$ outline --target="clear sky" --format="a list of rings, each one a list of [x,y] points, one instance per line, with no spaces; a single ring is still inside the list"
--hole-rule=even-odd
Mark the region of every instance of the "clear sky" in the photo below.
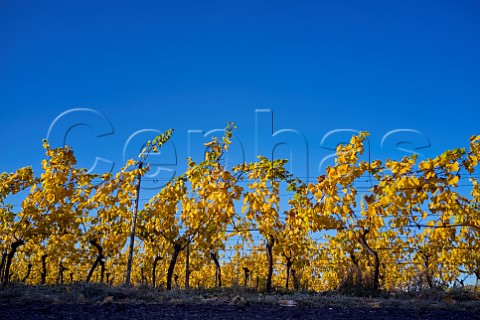
[[[41,141],[51,129],[49,138],[53,146],[60,146],[64,141],[75,149],[80,165],[98,172],[119,169],[125,157],[137,155],[143,141],[154,136],[148,129],[163,131],[172,127],[175,131],[172,142],[155,162],[159,164],[179,164],[164,168],[181,170],[188,155],[198,158],[201,152],[202,135],[189,130],[208,131],[225,127],[227,121],[234,121],[239,127],[232,152],[243,159],[240,142],[247,161],[253,161],[257,153],[270,153],[276,143],[287,143],[276,149],[276,157],[292,157],[292,170],[300,177],[316,177],[332,159],[328,157],[337,143],[345,142],[354,130],[370,131],[370,156],[377,158],[398,158],[415,149],[427,157],[434,156],[446,149],[467,146],[469,137],[480,132],[480,3],[475,1],[114,1],[42,1],[0,0],[0,171],[11,171],[30,164],[37,170],[44,155]],[[163,170],[159,176],[152,174],[151,179],[166,177],[170,171]],[[273,131],[286,130],[272,138],[272,114],[267,109],[273,112]],[[107,160],[93,167],[96,156]]]
[[[152,130],[176,129],[171,142],[153,162],[163,165],[161,171],[154,170],[144,184],[146,197],[173,173],[166,169],[181,171],[188,155],[200,159],[204,140],[201,133],[222,128],[231,120],[239,126],[232,150],[233,161],[253,161],[258,153],[269,155],[277,143],[287,143],[276,148],[275,157],[290,157],[294,174],[311,179],[322,173],[336,144],[346,142],[356,129],[371,132],[367,158],[399,158],[414,151],[430,158],[447,149],[467,146],[469,137],[480,132],[480,1],[431,1],[362,1],[329,0],[311,1],[183,1],[54,1],[0,0],[0,173],[31,165],[38,172],[43,158],[42,139],[48,136],[52,146],[57,147],[65,142],[73,147],[81,165],[97,173],[119,169],[126,159],[136,155],[145,140],[153,138]],[[272,131],[285,130],[272,137]],[[96,157],[104,159],[94,166]]]

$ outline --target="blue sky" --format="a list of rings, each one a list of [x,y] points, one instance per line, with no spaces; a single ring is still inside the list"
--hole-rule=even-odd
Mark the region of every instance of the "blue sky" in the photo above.
[[[162,167],[182,171],[187,155],[200,159],[204,139],[198,130],[205,132],[225,127],[229,120],[238,125],[231,159],[253,161],[257,153],[271,153],[275,143],[286,142],[276,149],[275,157],[290,157],[293,171],[297,176],[313,178],[322,173],[336,144],[346,142],[354,130],[365,130],[371,133],[368,150],[371,158],[399,158],[414,150],[424,157],[432,157],[447,149],[467,146],[469,137],[480,132],[480,3],[476,1],[245,1],[42,1],[0,0],[0,173],[31,165],[38,174],[44,154],[42,142],[51,127],[50,142],[55,148],[65,142],[73,147],[81,167],[91,168],[95,172],[118,170],[127,158],[137,155],[143,142],[155,135],[151,130],[176,129],[172,141],[154,161],[158,164],[178,164]],[[165,179],[173,172],[163,170],[145,180],[144,187],[156,189],[155,179]],[[94,167],[96,156],[107,160]],[[144,190],[142,199],[155,191]],[[272,138],[272,131],[286,130]]]
[[[353,129],[370,131],[370,155],[374,158],[398,158],[409,153],[396,147],[398,142],[405,149],[418,151],[430,158],[449,148],[467,146],[469,136],[480,133],[480,5],[475,1],[129,1],[24,1],[2,0],[0,4],[0,129],[2,134],[0,171],[11,171],[30,164],[38,171],[43,154],[42,141],[56,117],[75,108],[88,108],[92,110],[71,112],[57,121],[49,138],[53,146],[60,146],[64,140],[74,148],[81,167],[91,168],[96,157],[107,159],[117,171],[124,160],[124,148],[128,157],[134,156],[144,140],[153,137],[153,133],[137,133],[147,129],[163,131],[172,127],[175,131],[172,142],[156,162],[166,164],[178,161],[177,171],[182,169],[188,155],[200,158],[202,134],[190,133],[191,147],[189,152],[189,130],[208,131],[225,127],[228,120],[238,125],[235,159],[241,159],[240,140],[248,162],[259,152],[270,152],[275,143],[284,142],[288,144],[278,147],[275,156],[293,158],[292,170],[299,176],[316,177],[330,160],[331,148],[347,139]],[[273,131],[287,129],[284,133],[271,138],[272,115],[264,109],[273,110]],[[100,163],[97,172],[110,169],[106,163]],[[137,134],[126,147],[126,143],[133,134]]]

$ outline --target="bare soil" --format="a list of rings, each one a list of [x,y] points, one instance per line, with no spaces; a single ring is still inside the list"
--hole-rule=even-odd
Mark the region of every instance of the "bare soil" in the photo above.
[[[362,320],[373,319],[480,319],[480,301],[477,295],[467,292],[454,292],[428,291],[413,295],[395,295],[391,294],[367,297],[346,295],[336,292],[327,293],[291,292],[282,292],[262,293],[240,288],[166,291],[148,287],[116,287],[97,284],[75,284],[71,285],[37,286],[14,285],[10,286],[0,286],[0,319],[38,319],[127,319],[131,320],[152,319],[260,319],[264,320],[275,319],[358,319]]]
[[[351,308],[329,307],[292,307],[264,304],[237,305],[221,304],[215,305],[207,304],[120,304],[111,304],[0,304],[0,319],[33,319],[37,320],[44,319],[131,319],[139,320],[144,319],[250,319],[274,320],[285,319],[390,319],[394,320],[407,319],[480,319],[480,313],[455,310],[416,309],[412,310],[389,308],[373,308],[359,307]]]

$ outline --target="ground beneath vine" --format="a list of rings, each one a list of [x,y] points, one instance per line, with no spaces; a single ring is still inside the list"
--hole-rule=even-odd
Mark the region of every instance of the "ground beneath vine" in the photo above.
[[[137,320],[144,319],[248,319],[276,320],[281,319],[386,319],[480,319],[480,313],[456,310],[416,309],[411,310],[391,308],[377,308],[357,307],[353,308],[329,307],[282,306],[265,304],[234,305],[226,304],[183,304],[178,305],[170,304],[119,304],[115,303],[109,304],[2,304],[0,306],[0,319],[33,319],[37,320],[45,319],[133,319]]]

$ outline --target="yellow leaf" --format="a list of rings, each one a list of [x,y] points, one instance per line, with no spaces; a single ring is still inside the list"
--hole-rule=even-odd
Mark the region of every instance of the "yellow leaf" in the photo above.
[[[455,172],[459,170],[459,165],[457,161],[452,164],[448,164],[446,165],[450,172]]]
[[[448,179],[448,183],[449,185],[453,185],[454,186],[458,184],[459,178],[458,176],[454,176]]]

